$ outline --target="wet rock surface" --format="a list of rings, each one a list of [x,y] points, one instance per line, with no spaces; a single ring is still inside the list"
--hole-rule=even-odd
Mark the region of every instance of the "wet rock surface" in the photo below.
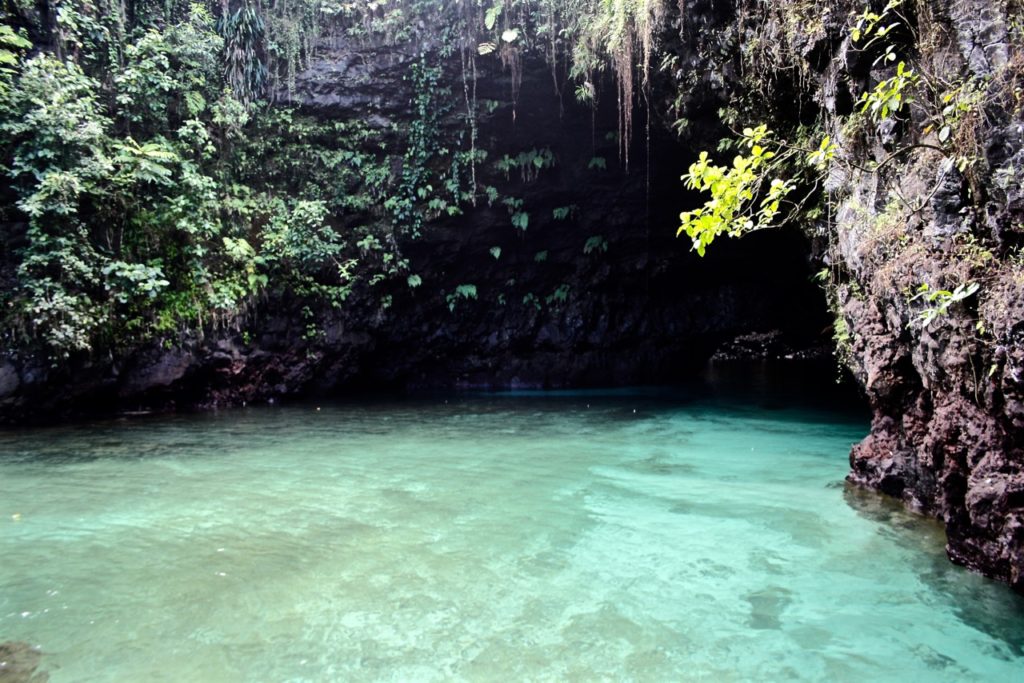
[[[852,450],[850,481],[895,496],[912,508],[939,518],[946,527],[948,555],[953,561],[1024,590],[1024,433],[1019,390],[1024,346],[1024,272],[1016,253],[1022,223],[1011,194],[1003,192],[995,181],[980,194],[964,173],[942,171],[942,156],[921,148],[890,174],[853,174],[840,212],[838,257],[851,275],[850,282],[839,287],[841,318],[851,333],[848,359],[874,410],[871,434]],[[947,79],[1013,79],[1005,8],[986,3],[937,2],[916,20],[928,30],[942,30],[949,43],[939,69]],[[1024,151],[1020,109],[1002,107],[995,92],[987,111],[987,146],[979,152],[976,169],[996,169]],[[980,285],[977,294],[928,318],[929,302],[913,295],[923,285],[950,290],[972,282]],[[919,200],[922,209],[897,222],[886,211],[878,188],[888,182]],[[908,130],[900,144],[916,141]]]
[[[1019,404],[1015,403],[1014,363],[980,365],[982,352],[971,339],[969,321],[943,321],[944,331],[926,332],[908,346],[895,344],[883,334],[860,339],[853,353],[863,360],[859,370],[875,413],[871,434],[851,451],[851,481],[900,498],[913,508],[935,516],[945,523],[948,541],[947,552],[954,561],[1024,589],[1024,457]],[[849,306],[846,311],[854,326],[863,320],[865,329],[871,329],[872,315],[862,306]]]

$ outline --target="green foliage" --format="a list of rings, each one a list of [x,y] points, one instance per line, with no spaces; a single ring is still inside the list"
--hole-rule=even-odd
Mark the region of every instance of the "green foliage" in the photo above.
[[[841,311],[833,310],[833,341],[837,358],[844,364],[848,364],[852,359],[852,348],[853,338],[848,324]]]
[[[221,98],[223,87],[219,55],[225,50],[225,44],[215,30],[215,23],[210,13],[201,5],[193,4],[185,18],[162,31],[150,30],[125,47],[125,66],[114,76],[120,113],[135,127],[141,124],[154,131],[173,129],[186,121],[201,118],[209,107]]]
[[[268,71],[262,57],[263,45],[265,38],[265,22],[262,14],[246,0],[239,4],[234,11],[226,10],[220,17],[217,23],[217,30],[224,42],[224,67],[225,79],[236,99],[248,106],[262,95],[268,83]]]
[[[584,104],[592,104],[595,99],[595,91],[593,85],[588,82],[584,82],[577,85],[574,91],[574,95],[577,101]]]
[[[857,16],[857,20],[850,32],[854,43],[863,43],[862,47],[867,48],[874,42],[885,37],[900,25],[901,21],[896,15],[896,11],[902,4],[902,0],[890,0],[880,13],[873,12],[870,7],[865,8],[863,12]]]
[[[529,213],[523,210],[523,200],[512,197],[505,197],[502,201],[509,213],[511,222],[514,227],[519,230],[525,232],[529,225]]]
[[[554,208],[552,212],[553,219],[557,221],[565,220],[577,211],[578,207],[574,204],[572,205]]]
[[[24,51],[31,49],[32,43],[21,34],[16,32],[9,26],[5,24],[0,24],[0,95],[9,87],[8,79],[16,73],[15,68],[19,62],[20,54]]]
[[[938,119],[939,126],[937,135],[939,142],[945,144],[956,138],[954,133],[967,122],[978,115],[985,99],[986,91],[985,85],[975,78],[970,78],[943,93],[941,100],[943,106]]]
[[[929,284],[923,283],[918,287],[917,294],[910,300],[914,301],[920,300],[932,305],[920,311],[919,318],[922,328],[926,328],[939,317],[945,315],[951,305],[962,301],[972,296],[980,290],[980,284],[972,282],[959,284],[951,291],[932,288]]]
[[[583,254],[589,254],[599,252],[605,253],[608,249],[608,243],[603,235],[594,235],[587,239],[583,247]]]
[[[127,10],[101,2],[65,0],[53,6],[53,55],[44,51],[23,62],[30,45],[21,33],[0,22],[0,122],[3,172],[10,186],[15,219],[3,241],[18,246],[5,265],[13,285],[5,299],[5,323],[25,342],[42,342],[54,356],[177,335],[184,329],[233,324],[267,292],[302,298],[312,340],[317,306],[343,304],[360,281],[371,288],[389,278],[403,278],[411,289],[423,284],[398,252],[396,234],[416,236],[436,217],[458,215],[465,204],[482,195],[492,204],[500,198],[495,188],[477,186],[473,167],[485,157],[471,138],[468,149],[450,149],[441,136],[455,99],[443,80],[439,60],[466,45],[487,43],[517,84],[523,55],[537,49],[554,65],[570,56],[578,84],[593,94],[598,59],[610,59],[631,113],[636,64],[645,70],[663,14],[662,1],[644,4],[579,2],[572,0],[475,0],[464,6],[425,0],[331,4],[317,0],[206,2],[141,0]],[[396,148],[377,148],[358,122],[316,122],[267,103],[293,87],[294,74],[309,58],[323,24],[358,40],[431,45],[408,70],[414,116]],[[535,148],[499,159],[496,168],[530,181],[557,163],[551,149]],[[525,232],[531,220],[520,199],[505,199],[513,227]],[[467,87],[467,123],[475,133],[476,104]],[[446,26],[436,40],[416,40],[439,25]],[[555,221],[570,218],[573,206],[554,210]],[[494,114],[498,104],[483,102],[482,116]],[[591,168],[606,168],[603,157],[591,161]]]
[[[575,83],[595,100],[598,71],[609,65],[619,82],[623,116],[615,142],[628,151],[630,117],[665,15],[664,1],[633,3],[566,0],[472,0],[466,4],[418,0],[337,3],[314,0],[211,2],[204,0],[141,0],[124,7],[102,1],[64,0],[52,5],[52,39],[35,54],[25,35],[44,35],[39,25],[24,33],[11,27],[33,19],[0,17],[0,169],[9,188],[1,242],[12,246],[0,265],[6,283],[3,323],[21,343],[40,344],[54,357],[146,342],[173,343],[183,331],[241,325],[249,309],[269,295],[299,299],[309,340],[320,335],[315,323],[320,306],[342,306],[357,287],[371,288],[391,278],[414,289],[424,284],[398,252],[401,238],[419,236],[433,218],[458,215],[466,204],[484,196],[490,205],[501,199],[496,189],[477,184],[474,167],[485,159],[474,138],[476,119],[497,114],[498,102],[477,103],[467,80],[464,115],[441,70],[442,60],[462,51],[467,75],[474,73],[484,43],[512,77],[514,99],[524,57],[541,53],[555,69],[568,63]],[[358,42],[427,46],[408,71],[414,117],[408,128],[383,135],[356,121],[315,121],[272,101],[289,92],[325,26]],[[558,163],[551,149],[535,148],[498,159],[496,169],[530,182]],[[514,229],[527,231],[531,220],[520,199],[504,198]],[[455,150],[447,127],[460,116],[471,133]],[[553,220],[571,219],[575,206],[554,209]],[[589,168],[606,169],[605,157],[594,157]],[[376,295],[384,308],[391,302],[382,291]],[[458,288],[454,300],[474,298]]]
[[[446,302],[450,311],[454,311],[459,300],[477,299],[477,287],[473,284],[461,284],[456,287],[455,291],[446,295]]]
[[[413,118],[407,127],[406,146],[397,191],[383,203],[396,227],[415,237],[419,236],[430,211],[435,215],[443,212],[455,216],[459,211],[457,204],[463,197],[459,190],[461,167],[456,156],[453,160],[450,175],[447,182],[435,177],[430,165],[451,152],[441,144],[440,123],[443,117],[450,109],[451,92],[440,85],[441,67],[429,65],[428,55],[424,54],[412,65],[408,78],[414,89]],[[449,192],[448,199],[436,193],[433,178]]]
[[[161,291],[170,284],[168,280],[164,279],[162,268],[158,260],[150,264],[129,264],[122,261],[112,261],[101,270],[107,277],[105,285],[120,303],[128,303],[136,295],[145,297],[149,299],[155,299]]]
[[[410,288],[421,284],[384,236],[391,232],[388,199],[416,197],[404,209],[421,214],[420,188],[435,185],[448,193],[446,212],[466,193],[460,186],[463,170],[431,170],[426,162],[444,155],[430,129],[412,131],[404,176],[393,177],[393,153],[368,144],[369,134],[360,123],[313,121],[259,99],[276,88],[288,69],[282,60],[295,58],[287,36],[267,34],[289,12],[307,22],[306,0],[273,5],[234,4],[227,13],[203,3],[136,4],[133,26],[107,8],[70,0],[57,8],[57,43],[63,58],[44,52],[22,61],[28,42],[8,28],[0,29],[0,169],[6,177],[18,217],[4,228],[3,242],[18,246],[0,265],[13,285],[6,293],[3,322],[22,344],[41,344],[52,357],[136,343],[165,335],[174,340],[183,329],[232,324],[267,290],[303,298],[310,309],[342,305],[360,279],[371,285],[389,277],[406,276]],[[351,225],[357,212],[367,223]]]
[[[832,141],[830,136],[826,135],[822,139],[817,149],[807,155],[807,163],[823,171],[834,160],[837,147]]]
[[[22,74],[4,100],[1,126],[10,154],[6,169],[18,198],[17,205],[30,220],[18,273],[19,286],[14,300],[24,326],[56,349],[88,349],[90,336],[105,320],[108,312],[89,296],[101,284],[102,270],[108,260],[95,250],[81,212],[89,197],[102,195],[113,189],[110,181],[116,172],[106,131],[111,122],[101,111],[97,95],[98,84],[87,76],[73,63],[65,63],[43,54],[26,62]]]
[[[513,227],[525,232],[527,230],[529,223],[529,214],[524,211],[517,211],[511,215],[511,220]]]
[[[570,288],[568,284],[563,283],[556,288],[552,293],[545,298],[545,302],[549,305],[556,305],[565,303],[568,299]]]
[[[494,29],[497,18],[501,15],[503,7],[499,3],[487,9],[484,15],[484,24],[487,29],[490,30]]]
[[[861,112],[868,112],[873,120],[877,122],[884,120],[900,112],[905,104],[910,101],[908,91],[919,82],[919,76],[902,61],[897,64],[896,74],[879,82],[874,89],[863,94],[860,101],[861,107]]]
[[[534,181],[541,170],[553,167],[555,163],[554,153],[548,148],[539,149],[533,149],[520,153],[513,157],[506,155],[495,162],[495,168],[509,177],[511,170],[518,169],[524,182]]]
[[[680,216],[682,224],[676,234],[686,233],[699,255],[703,256],[707,247],[721,234],[736,237],[751,231],[770,227],[780,212],[781,203],[793,188],[792,182],[773,176],[778,167],[769,163],[777,154],[761,146],[770,139],[770,132],[765,125],[743,130],[743,143],[749,150],[749,155],[736,155],[731,167],[713,165],[706,152],[702,152],[697,162],[691,165],[683,178],[688,188],[710,193],[711,197],[702,208],[684,212]]]

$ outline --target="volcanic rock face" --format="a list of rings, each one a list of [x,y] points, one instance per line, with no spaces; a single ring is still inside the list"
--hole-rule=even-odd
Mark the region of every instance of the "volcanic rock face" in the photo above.
[[[895,74],[896,66],[880,58],[884,41],[874,40],[874,50],[852,40],[851,29],[865,4],[842,1],[820,6],[793,0],[752,5],[741,0],[733,4],[690,2],[675,50],[672,90],[690,95],[674,102],[675,111],[691,120],[690,130],[708,131],[707,105],[761,97],[763,121],[778,129],[818,120],[820,111],[847,126],[823,124],[840,151],[822,184],[830,193],[832,220],[816,232],[823,263],[829,267],[838,352],[864,389],[874,413],[871,434],[852,450],[850,481],[888,494],[945,522],[950,559],[1024,590],[1024,415],[1021,411],[1024,352],[1024,204],[1020,171],[1024,166],[1024,125],[1019,97],[1024,57],[1009,35],[1014,21],[1005,4],[953,0],[902,4],[890,38],[898,55],[919,71],[919,102],[877,122],[861,113],[860,96]],[[965,120],[939,110],[979,83],[985,85],[985,97]],[[950,291],[977,284],[976,292],[945,307],[936,290]],[[712,49],[716,45],[746,45],[744,56]],[[943,102],[930,113],[928,96]]]
[[[851,452],[851,481],[880,489],[946,522],[949,555],[954,561],[1024,589],[1024,414],[1020,397],[1024,365],[1024,274],[1019,257],[1012,257],[1023,236],[1018,200],[992,186],[973,196],[966,179],[955,171],[936,174],[941,159],[923,152],[919,161],[899,170],[894,182],[919,197],[930,191],[935,193],[922,211],[902,225],[889,226],[883,208],[866,215],[849,210],[840,224],[840,254],[855,278],[840,288],[843,318],[853,333],[850,358],[875,412],[871,435]],[[948,3],[948,27],[954,32],[967,78],[1007,78],[1006,17],[988,3]],[[1020,113],[993,103],[987,107],[993,122],[989,143],[977,163],[979,168],[1003,169],[1024,150]],[[926,323],[927,305],[907,294],[923,283],[948,288],[973,281],[981,286],[976,300],[969,300]],[[877,188],[868,177],[855,178],[848,206],[867,199],[877,208]],[[879,248],[892,251],[885,259],[876,256]],[[894,248],[893,241],[904,241],[903,248]]]
[[[857,333],[852,352],[858,378],[863,382],[875,413],[870,436],[852,450],[850,480],[901,498],[914,508],[938,517],[946,523],[949,556],[956,562],[1011,583],[1017,590],[1024,589],[1024,432],[1024,413],[1020,399],[1022,370],[1021,323],[1024,314],[1019,287],[998,325],[1015,328],[1009,342],[990,350],[977,340],[971,318],[956,313],[909,338],[904,328],[893,326],[901,320],[897,307],[906,305],[905,299],[876,296],[864,301],[851,298],[844,306],[844,315]]]

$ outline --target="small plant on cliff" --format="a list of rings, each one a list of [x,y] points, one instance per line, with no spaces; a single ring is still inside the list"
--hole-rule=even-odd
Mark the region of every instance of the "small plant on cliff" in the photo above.
[[[921,300],[932,305],[920,312],[919,318],[922,328],[926,328],[939,317],[946,314],[950,306],[966,299],[978,292],[981,287],[977,282],[959,284],[952,291],[932,288],[929,284],[923,283],[917,288],[917,293],[911,300]]]
[[[495,162],[495,168],[503,173],[508,180],[513,169],[517,169],[523,182],[530,182],[536,179],[540,171],[555,166],[556,160],[552,151],[548,148],[539,149],[534,148],[520,153],[513,157],[507,154]]]
[[[595,235],[588,238],[585,243],[583,249],[583,254],[590,254],[596,252],[606,253],[608,249],[608,243],[606,239],[603,235]]]
[[[880,122],[898,114],[907,103],[911,101],[908,92],[919,83],[920,78],[916,72],[907,66],[902,60],[897,66],[896,74],[879,82],[873,90],[864,93],[860,98],[861,112],[867,112],[875,122]]]
[[[445,298],[450,311],[454,311],[457,304],[460,299],[477,299],[477,287],[473,284],[461,284],[456,287],[454,292],[447,294]]]
[[[577,204],[573,204],[568,206],[557,207],[553,209],[552,214],[553,220],[560,221],[566,220],[572,216],[577,212],[578,208]]]
[[[512,214],[511,219],[512,225],[519,230],[524,232],[527,230],[529,223],[529,214],[524,211],[518,211]]]
[[[562,283],[552,293],[545,298],[545,302],[549,305],[555,305],[565,303],[567,300],[570,289],[570,285]]]

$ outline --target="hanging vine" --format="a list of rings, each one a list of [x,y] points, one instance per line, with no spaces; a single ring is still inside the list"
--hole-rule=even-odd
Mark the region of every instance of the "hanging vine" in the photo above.
[[[265,62],[265,48],[264,43],[265,23],[258,7],[250,3],[246,0],[233,9],[225,6],[217,22],[217,30],[224,41],[224,71],[225,79],[236,98],[247,107],[264,94],[268,80],[268,73]]]

